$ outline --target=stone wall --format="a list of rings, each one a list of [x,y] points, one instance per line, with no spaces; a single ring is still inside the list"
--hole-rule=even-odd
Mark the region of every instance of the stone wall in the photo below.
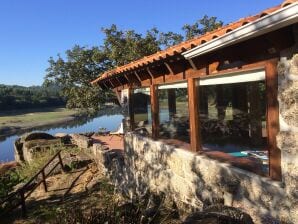
[[[187,150],[172,147],[161,142],[151,140],[151,139],[128,133],[125,138],[125,166],[121,182],[124,188],[131,189],[131,194],[141,194],[148,189],[158,193],[162,192],[171,196],[182,209],[189,207],[193,210],[201,210],[207,206],[218,203],[236,207],[246,212],[253,217],[255,223],[278,223],[282,221],[286,223],[297,223],[297,208],[293,208],[293,202],[291,197],[287,192],[287,188],[283,188],[282,183],[273,181],[257,175],[208,158],[202,155],[195,154]]]
[[[281,58],[278,67],[279,81],[278,92],[278,96],[280,112],[280,131],[277,137],[277,142],[278,146],[281,150],[281,160],[282,176],[285,189],[287,195],[290,199],[289,203],[291,206],[291,215],[296,217],[295,223],[298,223],[298,151],[298,81],[298,24],[294,28],[294,32],[296,40],[296,45],[292,46],[292,47],[281,52]]]

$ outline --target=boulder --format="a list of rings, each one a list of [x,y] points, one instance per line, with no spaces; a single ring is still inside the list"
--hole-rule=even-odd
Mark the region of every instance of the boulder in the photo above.
[[[28,133],[30,134],[25,134],[15,141],[14,145],[15,157],[16,162],[22,163],[23,162],[31,162],[36,154],[42,150],[47,150],[54,146],[58,146],[62,144],[62,140],[51,135],[46,133]]]
[[[83,135],[77,134],[70,134],[71,140],[72,143],[76,145],[80,148],[84,149],[88,149],[91,145],[92,147],[92,139],[90,139],[90,138]]]
[[[206,209],[205,209],[201,212],[196,212],[187,217],[185,221],[182,223],[187,224],[196,224],[194,223],[202,224],[217,223],[221,224],[222,223],[249,224],[253,224],[252,218],[246,213],[236,208],[222,205],[213,205]]]
[[[32,133],[28,133],[22,136],[21,137],[21,141],[25,142],[33,140],[41,139],[45,139],[49,140],[51,139],[55,139],[55,137],[47,133],[39,132],[34,132]]]
[[[57,133],[54,135],[56,138],[60,138],[64,144],[68,144],[71,143],[71,138],[69,134],[65,133]]]

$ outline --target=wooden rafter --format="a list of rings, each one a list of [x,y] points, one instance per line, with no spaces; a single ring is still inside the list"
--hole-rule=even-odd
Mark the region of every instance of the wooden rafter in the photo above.
[[[138,71],[134,71],[134,72],[135,75],[141,84],[142,81],[138,73],[136,72]]]
[[[164,64],[167,68],[171,74],[175,74],[169,63],[165,62],[164,63]]]
[[[197,66],[195,64],[192,59],[188,59],[189,62],[191,66],[194,70],[198,70]]]
[[[153,78],[154,80],[154,76],[151,71],[149,67],[146,68],[146,69],[152,80]]]
[[[129,82],[130,82],[130,79],[129,79],[127,74],[124,74],[125,79]]]
[[[108,80],[112,87],[113,88],[115,88],[115,86],[111,80],[110,78],[109,80]]]
[[[119,79],[117,76],[116,79],[120,85],[121,87],[123,84]]]
[[[105,88],[109,89],[105,82],[101,83],[105,86]]]

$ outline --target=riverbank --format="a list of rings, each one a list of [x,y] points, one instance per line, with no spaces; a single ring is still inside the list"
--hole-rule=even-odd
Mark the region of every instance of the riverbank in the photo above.
[[[78,110],[62,108],[44,108],[42,109],[32,110],[28,110],[8,111],[0,113],[0,138],[19,133],[20,132],[29,131],[33,128],[41,127],[49,125],[66,123],[72,121],[80,115]]]

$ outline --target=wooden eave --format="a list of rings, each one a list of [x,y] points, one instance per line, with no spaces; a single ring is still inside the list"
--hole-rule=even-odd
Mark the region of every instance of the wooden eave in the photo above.
[[[157,69],[162,69],[166,75],[175,74],[179,73],[179,68],[177,71],[177,65],[173,65],[172,61],[178,62],[178,67],[183,65],[191,68],[194,70],[200,70],[199,66],[195,60],[188,61],[181,55],[182,53],[219,37],[240,27],[257,20],[262,17],[270,14],[288,5],[298,1],[298,0],[288,0],[277,6],[265,10],[256,15],[240,19],[238,21],[231,23],[216,30],[183,42],[179,44],[145,57],[122,66],[120,66],[104,73],[92,82],[92,84],[99,84],[103,83],[105,87],[114,88],[118,86],[121,82],[121,86],[130,85],[140,85],[141,81],[147,80],[152,82],[152,76],[155,78],[159,76],[158,73],[154,76],[152,71]],[[116,81],[122,77],[122,82]]]

